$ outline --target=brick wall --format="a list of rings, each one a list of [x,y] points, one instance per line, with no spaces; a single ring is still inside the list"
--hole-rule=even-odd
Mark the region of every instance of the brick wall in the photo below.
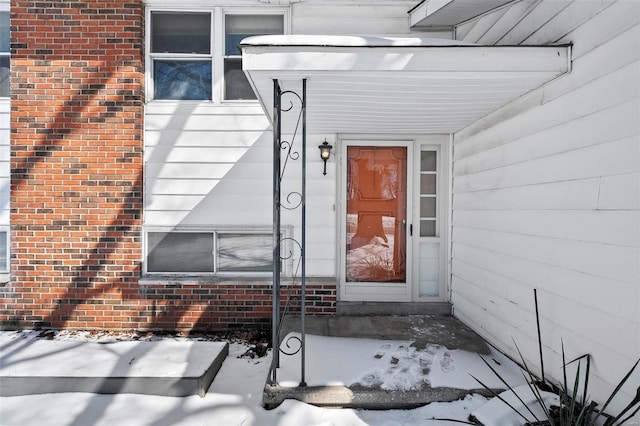
[[[11,66],[11,282],[0,286],[0,328],[160,329],[170,330],[215,329],[243,326],[268,326],[271,315],[271,287],[267,284],[172,283],[140,284],[142,197],[144,78],[144,6],[141,0],[112,1],[80,0],[35,1],[13,0],[11,6],[12,51]],[[309,312],[314,313],[335,313],[336,289],[334,285],[309,286]],[[295,296],[292,309],[297,309]]]
[[[10,298],[2,317],[3,322],[23,327],[119,327],[123,312],[135,313],[139,270],[142,197],[142,156],[144,8],[141,0],[117,1],[14,1],[11,5],[11,173],[11,248],[12,252]]]

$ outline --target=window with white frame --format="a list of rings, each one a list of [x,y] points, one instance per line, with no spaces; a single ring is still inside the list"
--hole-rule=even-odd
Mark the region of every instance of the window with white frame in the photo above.
[[[233,274],[237,275],[250,274],[264,274],[273,272],[273,237],[271,231],[251,231],[220,230],[216,231],[148,231],[146,242],[146,262],[145,269],[148,274]]]
[[[212,100],[212,53],[211,42],[212,14],[207,12],[171,12],[153,11],[150,16],[151,20],[150,50],[152,61],[154,89],[154,99],[189,100]]]
[[[257,15],[241,14],[225,14],[225,45],[224,68],[224,100],[234,100],[257,99],[242,69],[242,63],[241,52],[238,46],[242,39],[250,36],[274,34],[282,34],[284,30],[284,23],[282,15],[275,15],[261,14]]]
[[[421,237],[434,237],[438,235],[437,228],[437,201],[438,170],[437,166],[438,162],[438,151],[431,149],[422,149],[420,155],[420,205],[419,209],[420,223],[419,229]]]
[[[156,100],[189,100],[232,101],[255,100],[256,97],[242,69],[242,58],[238,45],[243,38],[256,35],[275,34],[283,34],[285,30],[285,15],[283,10],[262,10],[258,12],[214,7],[209,10],[187,11],[165,10],[149,10],[149,70],[152,98]]]
[[[9,11],[0,9],[0,97],[10,97],[10,24]]]
[[[9,261],[8,256],[9,250],[9,234],[8,229],[0,229],[0,274],[5,274],[9,272]]]

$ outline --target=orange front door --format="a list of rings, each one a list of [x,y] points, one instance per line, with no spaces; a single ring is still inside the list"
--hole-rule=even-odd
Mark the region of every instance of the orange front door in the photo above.
[[[397,283],[406,283],[407,279],[407,147],[383,146],[347,146],[346,214],[346,282]]]

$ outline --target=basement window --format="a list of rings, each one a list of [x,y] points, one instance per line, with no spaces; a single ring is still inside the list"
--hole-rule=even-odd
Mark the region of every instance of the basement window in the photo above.
[[[216,230],[218,231],[150,231],[146,233],[146,252],[145,273],[152,275],[160,274],[205,275],[217,274],[222,275],[264,275],[273,272],[273,238],[270,230],[258,231]]]

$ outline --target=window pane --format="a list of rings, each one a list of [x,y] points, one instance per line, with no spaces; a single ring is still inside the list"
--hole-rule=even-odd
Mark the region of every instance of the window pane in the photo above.
[[[437,159],[437,151],[421,151],[421,171],[436,171]]]
[[[211,100],[212,75],[211,62],[205,61],[155,60],[154,63],[154,78],[155,90],[154,99],[195,100]]]
[[[424,174],[420,176],[420,194],[436,194],[436,174]]]
[[[155,232],[148,234],[148,255],[147,259],[148,263],[147,268],[148,272],[214,272],[213,265],[213,233],[207,233],[173,232],[166,233]]]
[[[153,12],[151,15],[151,51],[154,53],[188,53],[207,54],[211,52],[210,45],[211,19],[209,13],[181,13]]]
[[[435,220],[421,220],[420,223],[420,236],[423,237],[427,237],[436,236],[436,228],[435,224],[436,224]]]
[[[5,272],[8,270],[7,259],[7,232],[0,232],[0,271]]]
[[[436,198],[432,197],[422,197],[420,200],[420,217],[424,218],[425,217],[436,217]]]
[[[225,15],[225,55],[241,55],[241,51],[237,47],[241,40],[247,37],[255,35],[282,34],[284,29],[283,15]]]
[[[10,97],[10,58],[7,56],[0,56],[0,97]]]
[[[271,234],[218,234],[218,270],[221,272],[269,272],[273,270],[273,238]]]
[[[246,76],[242,70],[242,62],[241,58],[224,58],[225,70],[224,69],[225,86],[225,99],[230,100],[251,100],[256,99],[256,95],[250,85]]]
[[[0,52],[10,52],[10,27],[9,12],[0,12]]]

